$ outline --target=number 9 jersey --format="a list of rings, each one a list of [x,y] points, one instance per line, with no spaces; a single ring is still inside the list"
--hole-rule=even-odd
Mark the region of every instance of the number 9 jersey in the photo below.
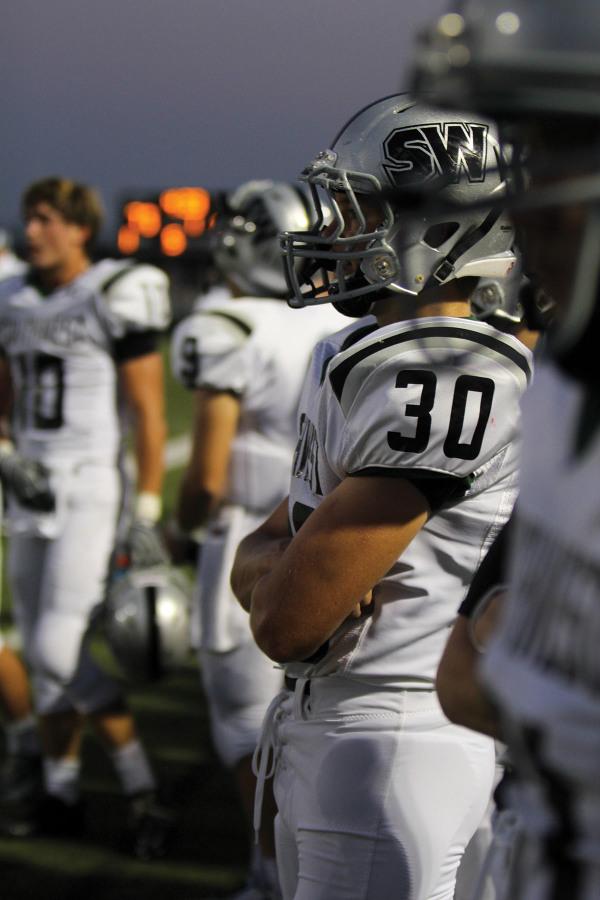
[[[288,665],[289,674],[315,676],[333,673],[397,684],[433,679],[450,628],[476,568],[510,513],[516,497],[520,398],[532,375],[532,353],[517,340],[487,324],[462,318],[431,317],[379,327],[359,322],[318,344],[300,403],[299,436],[290,488],[290,522],[295,532],[315,507],[346,477],[399,477],[409,480],[427,498],[432,514],[389,573],[375,586],[372,616],[347,620],[311,661]]]

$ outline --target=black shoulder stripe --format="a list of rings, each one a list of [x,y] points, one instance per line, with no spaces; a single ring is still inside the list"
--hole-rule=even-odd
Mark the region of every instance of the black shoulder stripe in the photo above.
[[[366,336],[377,328],[377,324],[373,322],[373,324],[365,326],[348,335],[338,351],[334,352],[324,360],[321,371],[319,384],[322,385],[325,379],[329,365],[336,355],[350,348],[354,343],[358,342],[361,338]]]
[[[344,352],[364,337],[376,330],[378,326],[376,322],[364,326],[349,334],[344,341],[338,352]]]
[[[322,366],[320,375],[319,384],[322,385],[325,379],[328,367],[331,360],[335,358],[335,354],[330,354],[332,355],[327,356],[324,361]]]
[[[204,314],[217,317],[220,317],[230,322],[236,326],[247,336],[251,334],[253,329],[248,323],[234,315],[223,311],[215,310],[207,310]]]
[[[293,530],[292,534],[299,531],[302,526],[314,511],[314,508],[299,502],[295,502],[292,509],[291,522],[290,524],[293,526]]]
[[[461,327],[432,325],[389,336],[360,349],[336,366],[329,376],[332,387],[336,397],[340,400],[346,380],[353,368],[364,359],[375,353],[392,346],[404,343],[432,337],[458,338],[485,346],[508,358],[518,366],[525,374],[529,382],[531,375],[531,368],[524,354],[493,336]]]
[[[100,293],[105,293],[124,276],[132,271],[133,267],[132,263],[127,263],[120,269],[114,273],[101,284],[100,289]]]

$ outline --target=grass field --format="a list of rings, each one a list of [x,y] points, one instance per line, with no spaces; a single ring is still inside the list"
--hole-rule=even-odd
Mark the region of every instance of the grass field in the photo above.
[[[206,709],[194,663],[187,670],[159,684],[128,693],[144,741],[159,775],[171,791],[180,816],[171,853],[165,860],[146,863],[134,861],[118,849],[125,809],[118,785],[106,756],[91,734],[84,739],[82,792],[86,805],[86,833],[77,842],[33,838],[26,840],[0,839],[0,900],[177,900],[192,900],[225,896],[242,882],[248,849],[248,839],[231,780],[216,759],[209,740]],[[167,396],[170,436],[175,439],[187,430],[191,407],[190,398],[172,379],[167,368]],[[172,469],[167,476],[164,501],[167,508],[171,508],[180,471]]]

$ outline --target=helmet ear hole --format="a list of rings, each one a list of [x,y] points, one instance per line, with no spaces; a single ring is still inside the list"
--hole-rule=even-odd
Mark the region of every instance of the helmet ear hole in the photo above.
[[[190,662],[190,642],[191,588],[184,575],[168,566],[156,566],[145,569],[128,569],[109,584],[103,615],[104,634],[110,649],[124,676],[133,684],[149,683],[179,670]]]
[[[458,230],[460,226],[458,222],[445,222],[434,224],[428,228],[423,237],[423,242],[433,249],[437,249],[454,235]]]

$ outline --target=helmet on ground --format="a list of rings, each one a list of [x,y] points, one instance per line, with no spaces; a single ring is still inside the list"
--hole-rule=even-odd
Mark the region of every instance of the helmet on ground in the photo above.
[[[302,190],[288,183],[265,180],[252,180],[241,185],[226,197],[224,210],[216,225],[214,259],[219,270],[243,294],[252,296],[283,297],[288,293],[279,244],[279,232],[289,230],[306,230],[311,225],[311,214],[309,201]]]
[[[132,682],[144,682],[156,680],[185,666],[190,660],[190,630],[191,590],[188,582],[182,574],[168,566],[157,566],[145,569],[130,568],[116,575],[110,583],[104,610],[104,630],[110,649],[123,672]]]
[[[360,111],[345,125],[329,149],[319,153],[302,175],[310,188],[318,214],[317,225],[307,234],[289,232],[281,236],[292,306],[299,306],[330,301],[351,314],[348,304],[360,299],[359,314],[363,314],[374,299],[390,292],[412,296],[455,279],[468,276],[504,278],[514,265],[513,229],[501,212],[469,208],[489,197],[501,195],[505,187],[499,168],[499,148],[493,124],[478,116],[444,111],[402,93],[378,100]],[[415,196],[424,192],[444,202],[437,209],[415,208]]]

